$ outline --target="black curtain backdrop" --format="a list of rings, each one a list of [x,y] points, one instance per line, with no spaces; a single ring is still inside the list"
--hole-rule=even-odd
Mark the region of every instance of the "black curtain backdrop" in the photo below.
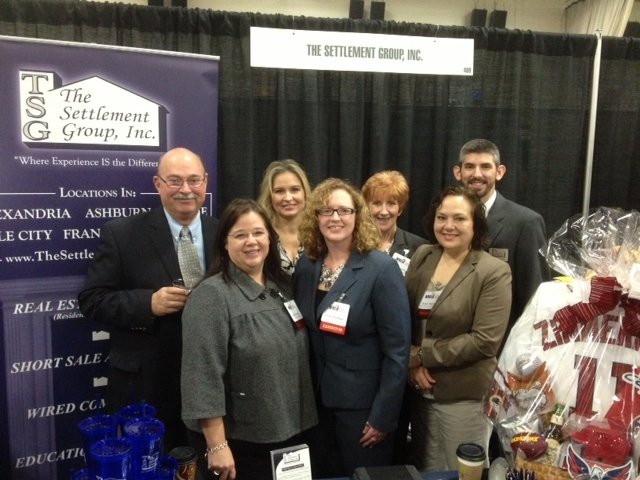
[[[7,35],[220,55],[219,128],[219,204],[222,208],[234,197],[255,197],[264,167],[274,159],[293,158],[302,163],[314,184],[329,176],[345,178],[360,186],[369,175],[384,168],[398,169],[406,175],[411,185],[411,201],[399,224],[420,235],[422,218],[432,196],[454,180],[451,171],[462,143],[477,136],[491,139],[499,146],[508,172],[498,188],[508,197],[543,214],[550,235],[565,219],[581,211],[595,37],[476,27],[447,27],[410,23],[225,12],[173,7],[155,7],[78,1],[0,0],[0,34]],[[470,77],[266,69],[249,67],[249,26],[475,39],[474,75]],[[640,207],[640,38],[604,38],[591,206]]]

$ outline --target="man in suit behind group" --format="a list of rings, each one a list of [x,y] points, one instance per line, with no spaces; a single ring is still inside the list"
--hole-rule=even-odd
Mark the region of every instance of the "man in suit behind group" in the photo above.
[[[490,236],[489,253],[508,262],[512,272],[512,304],[509,325],[503,341],[503,345],[512,326],[522,313],[528,301],[532,297],[540,283],[549,279],[549,272],[539,250],[546,245],[546,232],[544,220],[540,214],[528,208],[507,199],[496,190],[496,183],[502,179],[506,172],[506,166],[501,163],[499,149],[493,142],[483,139],[474,139],[464,144],[460,150],[458,162],[453,168],[453,173],[456,179],[465,186],[475,191],[485,206]]]
[[[172,285],[177,279],[187,277],[181,271],[177,251],[181,228],[188,225],[202,273],[211,259],[216,226],[216,219],[200,213],[206,195],[207,177],[203,163],[198,155],[184,148],[174,148],[160,158],[153,182],[163,205],[145,213],[108,222],[101,228],[101,239],[88,273],[85,286],[79,295],[80,310],[88,318],[106,325],[111,335],[106,403],[107,411],[114,412],[126,404],[143,400],[157,407],[158,418],[165,423],[165,449],[169,450],[176,446],[187,445],[186,431],[181,419],[180,375],[182,350],[181,331],[181,313],[190,290]]]

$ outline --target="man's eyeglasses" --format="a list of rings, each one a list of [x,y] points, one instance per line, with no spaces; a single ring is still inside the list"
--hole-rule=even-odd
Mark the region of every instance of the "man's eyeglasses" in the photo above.
[[[325,208],[317,209],[316,212],[319,215],[328,217],[333,215],[334,213],[338,213],[339,217],[351,215],[355,213],[355,209],[352,208],[342,207],[334,209],[330,208]]]
[[[158,175],[157,177],[161,180],[168,186],[172,188],[180,188],[186,182],[189,187],[193,188],[197,188],[203,185],[207,177],[207,173],[203,176],[194,176],[184,179],[180,177],[174,176],[170,176],[165,179]]]

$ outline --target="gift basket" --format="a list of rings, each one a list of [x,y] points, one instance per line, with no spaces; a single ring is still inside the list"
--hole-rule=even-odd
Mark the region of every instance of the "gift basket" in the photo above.
[[[545,253],[549,267],[565,276],[542,284],[508,335],[486,403],[486,414],[494,424],[508,460],[514,465],[536,471],[536,479],[573,478],[607,480],[637,478],[640,450],[640,212],[602,207],[585,216],[568,220],[550,239]]]

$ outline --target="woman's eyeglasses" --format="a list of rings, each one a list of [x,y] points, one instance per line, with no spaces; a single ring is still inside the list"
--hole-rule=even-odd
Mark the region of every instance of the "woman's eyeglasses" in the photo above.
[[[346,216],[351,215],[355,213],[355,209],[351,208],[343,207],[334,209],[330,208],[326,208],[316,209],[316,213],[321,216],[325,216],[329,217],[336,213],[340,216]]]

